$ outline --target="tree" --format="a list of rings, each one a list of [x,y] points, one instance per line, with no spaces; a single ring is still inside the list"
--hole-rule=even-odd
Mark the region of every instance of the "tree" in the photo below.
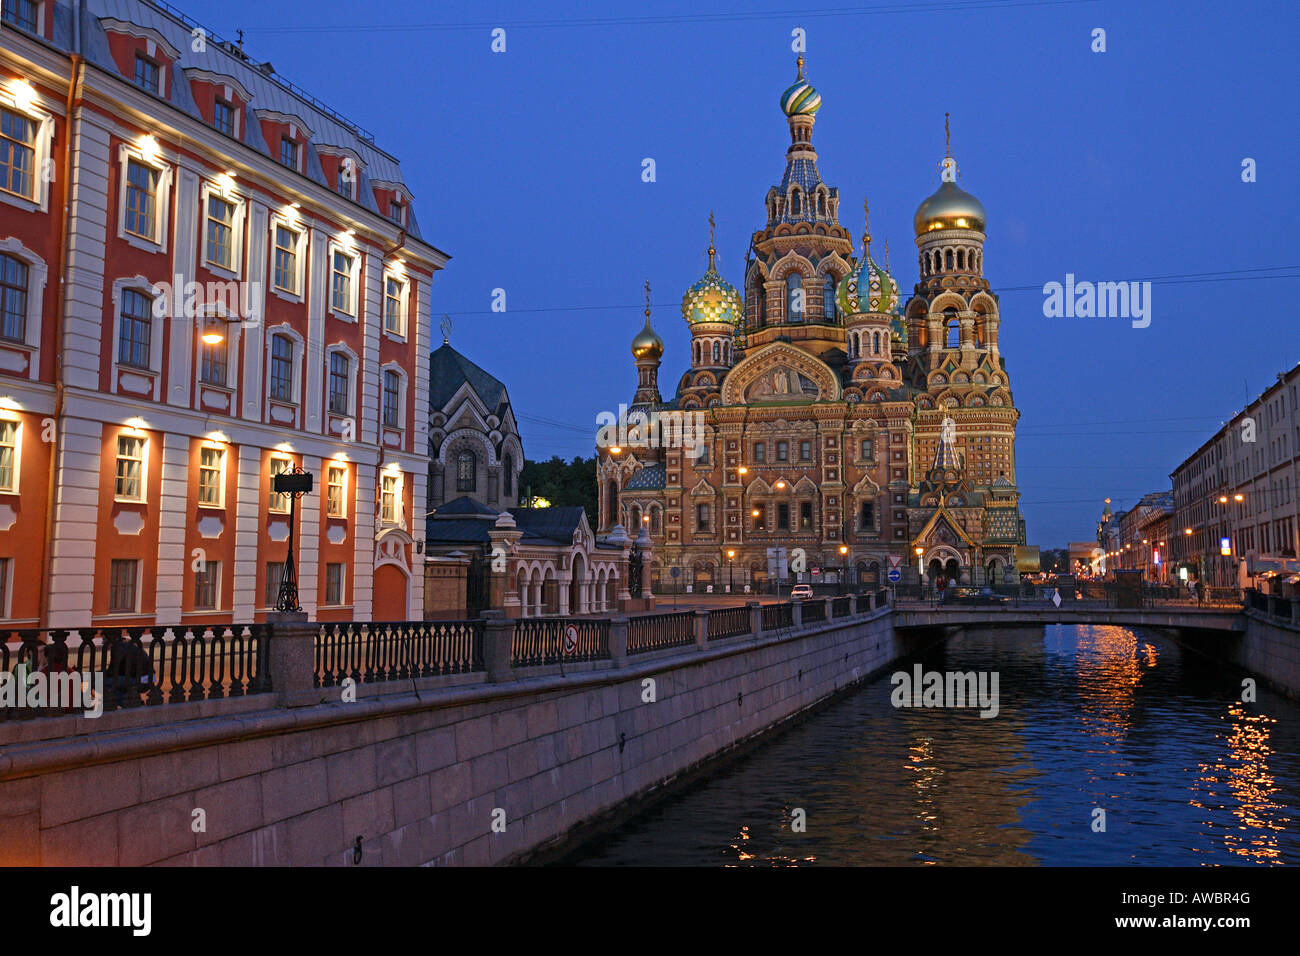
[[[583,506],[592,529],[597,528],[598,518],[596,457],[584,458],[577,456],[567,463],[557,455],[548,460],[540,462],[526,460],[518,483],[526,496],[544,498],[553,506]]]

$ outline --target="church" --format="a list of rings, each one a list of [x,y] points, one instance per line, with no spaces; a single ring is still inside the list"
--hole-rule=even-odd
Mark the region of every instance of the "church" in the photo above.
[[[1000,308],[984,271],[986,212],[979,200],[958,186],[958,168],[949,148],[941,162],[939,187],[917,207],[913,221],[919,278],[905,303],[885,246],[883,267],[873,253],[865,200],[860,250],[840,220],[840,193],[821,179],[812,134],[822,97],[806,78],[800,55],[795,82],[779,97],[790,135],[783,176],[764,196],[765,224],[751,236],[741,292],[718,272],[711,215],[708,269],[683,295],[682,314],[691,334],[690,365],[665,401],[658,385],[664,347],[646,308],[645,325],[631,344],[638,383],[629,409],[647,414],[673,411],[702,418],[702,448],[664,447],[665,443],[598,444],[599,533],[644,527],[653,541],[652,586],[657,590],[690,585],[695,591],[761,589],[768,585],[770,549],[785,548],[797,580],[875,586],[897,567],[904,582],[938,578],[980,585],[1016,581],[1017,547],[1026,543],[1015,468],[1016,410],[999,344]]]

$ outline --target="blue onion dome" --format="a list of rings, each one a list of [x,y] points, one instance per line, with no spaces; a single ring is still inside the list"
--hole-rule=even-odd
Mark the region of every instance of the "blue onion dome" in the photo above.
[[[691,326],[703,323],[723,323],[735,326],[741,324],[743,313],[743,302],[736,288],[720,276],[716,268],[716,252],[713,241],[713,218],[710,214],[710,243],[708,249],[708,268],[702,277],[690,287],[684,295],[681,306],[683,318]]]
[[[821,105],[821,97],[817,90],[803,77],[803,58],[801,54],[797,61],[797,76],[795,82],[780,95],[780,107],[787,116],[804,115],[815,115]]]
[[[863,254],[854,268],[841,280],[837,289],[837,298],[840,310],[846,315],[865,313],[896,313],[900,299],[897,281],[889,272],[874,261],[869,252],[871,237],[866,225],[867,203],[864,199],[864,219]]]

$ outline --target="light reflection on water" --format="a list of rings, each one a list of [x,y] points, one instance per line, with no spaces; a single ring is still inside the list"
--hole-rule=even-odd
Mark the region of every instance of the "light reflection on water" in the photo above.
[[[920,659],[927,671],[998,671],[1001,697],[999,716],[983,720],[976,709],[893,709],[887,675],[821,711],[807,721],[576,853],[564,862],[586,865],[674,865],[761,866],[914,864],[921,865],[1179,865],[1300,863],[1300,707],[1262,688],[1257,703],[1240,703],[1241,675],[1191,655],[1158,634],[1111,626],[1051,628],[967,634]],[[1094,809],[1105,810],[1105,832],[1093,832]],[[806,832],[798,832],[796,809],[806,813]]]

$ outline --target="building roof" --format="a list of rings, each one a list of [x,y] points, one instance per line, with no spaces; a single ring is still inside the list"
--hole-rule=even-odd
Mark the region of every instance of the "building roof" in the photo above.
[[[548,540],[564,546],[572,543],[573,536],[583,519],[585,509],[581,506],[562,506],[543,508],[514,508],[508,509],[518,528],[524,532],[524,540],[540,543]]]
[[[666,487],[666,467],[664,463],[652,463],[635,473],[623,488],[627,491],[636,490],[659,490]]]
[[[430,405],[441,410],[462,385],[468,383],[490,412],[496,413],[505,395],[505,385],[444,342],[441,346],[430,354]]]
[[[450,515],[462,516],[479,515],[495,517],[500,513],[467,495],[462,495],[439,506],[434,512],[434,516],[440,519]]]

